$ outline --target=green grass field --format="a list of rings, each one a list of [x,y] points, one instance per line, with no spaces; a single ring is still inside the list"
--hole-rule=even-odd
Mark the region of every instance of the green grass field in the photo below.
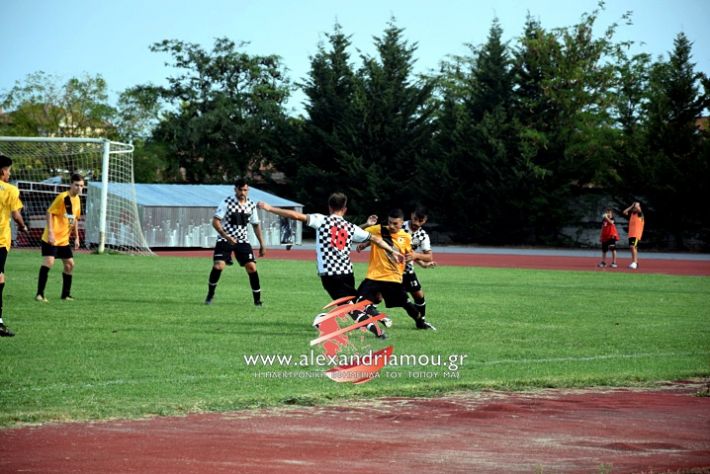
[[[17,336],[0,340],[0,426],[10,426],[16,423],[136,417],[283,405],[327,403],[336,400],[384,396],[422,396],[460,390],[649,385],[659,381],[710,376],[710,278],[600,272],[577,272],[445,267],[418,271],[427,295],[428,319],[438,327],[438,332],[418,331],[400,308],[390,312],[396,325],[388,330],[395,354],[422,356],[415,365],[386,367],[377,379],[362,385],[339,384],[320,376],[327,367],[298,363],[320,351],[308,342],[317,335],[310,323],[328,299],[315,274],[315,262],[259,260],[264,308],[253,307],[245,272],[235,266],[224,271],[213,306],[203,305],[211,259],[198,258],[77,255],[72,303],[60,301],[61,263],[57,263],[50,274],[46,304],[33,301],[40,260],[39,252],[13,250],[8,257],[4,317]],[[291,355],[293,364],[248,365],[244,356]],[[363,350],[385,345],[368,334],[355,333],[352,337]],[[462,365],[451,371],[448,366],[449,357],[466,356]],[[365,266],[357,265],[356,277],[364,276]]]

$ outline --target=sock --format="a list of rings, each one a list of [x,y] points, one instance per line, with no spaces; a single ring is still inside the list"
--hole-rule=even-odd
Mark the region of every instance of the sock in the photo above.
[[[350,313],[353,320],[358,323],[367,319],[374,314],[368,314],[369,312],[357,311]],[[367,329],[377,336],[381,336],[382,332],[378,326],[374,323],[370,323],[366,325]],[[374,306],[370,305],[367,309]],[[375,315],[380,313],[378,311]]]
[[[208,287],[208,298],[212,298],[214,295],[219,278],[220,280],[222,270],[212,268],[209,278]]]
[[[43,265],[40,268],[38,282],[37,295],[44,296],[45,289],[48,278],[48,274],[50,270],[50,268]]]
[[[416,306],[410,301],[408,300],[404,305],[403,307],[409,316],[416,321],[420,319],[424,319],[424,317],[419,315],[419,311],[418,311]]]
[[[420,297],[422,298],[414,298],[414,304],[418,311],[420,316],[423,318],[425,317],[426,309],[426,302],[424,297]]]
[[[62,273],[63,281],[62,292],[61,297],[62,299],[71,296],[72,276],[71,274]]]
[[[252,273],[248,273],[249,277],[250,285],[251,286],[254,303],[260,302],[261,298],[261,294],[259,276],[257,271]]]
[[[5,282],[1,282],[3,283],[0,283],[0,324],[3,324],[2,316],[3,304],[3,294],[4,290]]]

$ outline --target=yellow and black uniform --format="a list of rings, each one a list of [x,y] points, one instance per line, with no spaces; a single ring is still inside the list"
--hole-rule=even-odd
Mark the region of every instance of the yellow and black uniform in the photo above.
[[[17,187],[0,179],[0,275],[4,276],[0,284],[0,337],[11,337],[15,334],[3,324],[3,295],[5,283],[4,278],[5,266],[12,239],[10,222],[13,212],[18,211],[24,207],[19,197],[19,191]],[[7,157],[2,156],[4,160]]]
[[[81,207],[79,194],[73,197],[66,191],[59,194],[48,209],[47,213],[51,215],[52,225],[55,241],[53,245],[57,247],[69,246],[70,235],[75,225],[81,214]],[[42,237],[43,242],[49,243],[48,234],[48,227],[45,227]]]
[[[379,303],[381,294],[387,307],[403,307],[412,318],[417,319],[418,313],[412,304],[407,299],[407,295],[402,285],[402,281],[405,264],[394,262],[380,246],[371,246],[370,257],[366,278],[358,289],[358,298],[367,299],[374,303]],[[391,234],[386,226],[376,225],[364,229],[374,236],[378,236],[403,255],[412,254],[411,235],[401,229],[396,234]]]
[[[405,265],[405,263],[397,263],[392,260],[383,249],[378,246],[372,246],[370,254],[370,258],[366,278],[378,281],[387,281],[401,283]],[[379,225],[375,225],[365,229],[366,232],[381,238],[393,248],[398,250],[403,256],[412,252],[411,239],[411,235],[402,229],[395,234],[391,234],[386,227]]]
[[[52,257],[51,263],[55,257],[64,260],[64,270],[62,274],[63,280],[61,297],[64,301],[73,299],[71,295],[73,260],[73,254],[70,239],[81,215],[81,207],[79,194],[72,196],[68,190],[57,195],[47,211],[48,221],[41,238],[41,253],[45,260],[39,271],[36,301],[48,302],[44,295],[51,264],[47,264],[46,257]],[[50,222],[54,238],[54,243],[49,242],[49,228]],[[74,237],[78,239],[78,234]]]
[[[8,252],[11,246],[11,225],[10,227],[11,213],[14,211],[18,211],[24,207],[19,197],[19,189],[12,184],[0,181],[0,248],[4,248]],[[0,273],[4,273],[1,269]]]

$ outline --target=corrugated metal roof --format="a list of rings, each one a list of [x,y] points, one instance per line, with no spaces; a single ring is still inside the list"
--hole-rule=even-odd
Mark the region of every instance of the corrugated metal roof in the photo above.
[[[216,207],[224,199],[234,194],[234,185],[204,185],[172,184],[153,184],[135,183],[136,199],[138,205],[156,207],[160,206],[173,207]],[[302,204],[286,199],[250,186],[249,197],[254,202],[263,201],[271,205],[279,207],[302,207]],[[123,196],[128,195],[126,184],[109,183],[109,192]],[[88,186],[100,188],[101,183],[90,182]]]

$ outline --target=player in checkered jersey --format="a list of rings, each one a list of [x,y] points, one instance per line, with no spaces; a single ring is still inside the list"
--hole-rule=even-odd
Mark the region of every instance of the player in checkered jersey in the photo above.
[[[381,238],[373,235],[359,227],[347,221],[343,217],[347,210],[347,196],[342,193],[334,193],[329,197],[328,204],[330,215],[326,216],[322,214],[304,214],[296,211],[274,207],[264,202],[257,203],[257,207],[280,216],[303,222],[310,227],[316,230],[316,240],[317,270],[324,288],[333,300],[356,295],[354,273],[350,255],[352,243],[372,242],[397,262],[403,262],[404,258],[399,252]],[[367,328],[380,337],[384,335],[374,324],[370,324]],[[368,318],[366,314],[361,313],[350,315],[357,321]]]
[[[235,196],[228,197],[221,203],[215,212],[212,223],[219,236],[216,243],[213,256],[213,266],[209,278],[208,293],[204,304],[212,304],[217,284],[225,265],[232,265],[232,253],[235,256],[240,266],[244,267],[248,275],[252,292],[254,304],[258,306],[262,306],[260,283],[253,251],[248,239],[248,224],[252,225],[260,246],[259,256],[263,257],[265,253],[260,223],[255,203],[248,199],[249,185],[244,179],[237,179],[235,183]]]
[[[274,207],[264,202],[257,203],[258,207],[276,215],[303,222],[310,227],[316,230],[316,242],[317,270],[324,288],[333,300],[356,295],[354,273],[350,256],[351,244],[372,241],[390,255],[401,255],[379,237],[373,236],[359,227],[347,221],[343,217],[347,210],[347,196],[342,193],[334,193],[329,197],[328,204],[330,215],[326,216],[322,214],[304,214],[296,211]]]
[[[428,212],[423,206],[417,206],[410,216],[410,220],[403,223],[403,229],[412,236],[412,250],[425,258],[416,259],[416,263],[425,268],[435,266],[432,253],[430,239],[427,233],[422,227],[427,221],[428,217]],[[408,261],[405,268],[403,276],[403,285],[406,291],[411,294],[420,317],[424,318],[426,313],[426,303],[424,293],[421,286],[414,269],[413,261]]]

